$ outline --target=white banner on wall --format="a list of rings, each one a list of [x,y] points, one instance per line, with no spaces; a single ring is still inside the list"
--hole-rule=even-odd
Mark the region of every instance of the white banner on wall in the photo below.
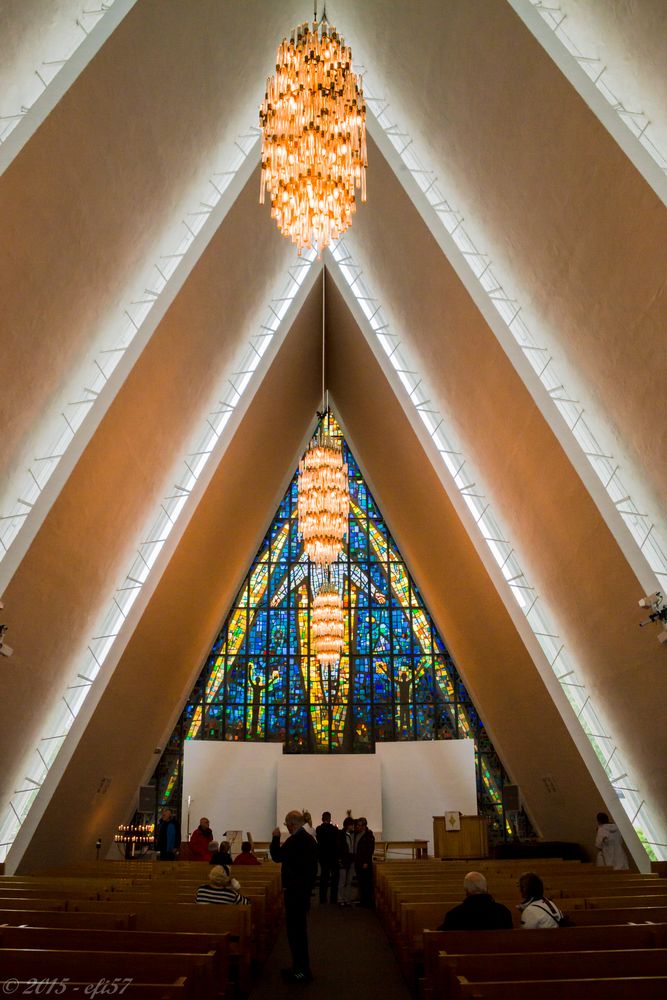
[[[182,836],[186,836],[188,797],[190,801],[190,832],[196,827],[201,816],[208,816],[216,839],[221,839],[225,830],[241,830],[257,840],[268,840],[275,825],[282,826],[285,814],[292,809],[309,809],[316,827],[324,810],[331,811],[334,822],[340,827],[349,808],[354,816],[364,815],[377,837],[386,840],[425,839],[432,842],[432,817],[451,810],[470,815],[477,813],[474,749],[473,740],[379,743],[373,755],[283,755],[281,744],[204,741],[186,741],[184,752]]]

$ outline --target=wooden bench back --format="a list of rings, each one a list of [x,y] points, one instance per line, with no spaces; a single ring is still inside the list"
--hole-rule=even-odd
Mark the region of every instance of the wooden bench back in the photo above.
[[[217,990],[215,979],[215,953],[196,954],[182,953],[136,953],[120,951],[72,951],[49,949],[16,949],[0,948],[0,968],[4,977],[48,979],[76,976],[80,980],[95,983],[102,979],[127,978],[136,983],[169,983],[184,975],[202,1000],[214,1000]]]
[[[456,995],[457,977],[462,976],[473,982],[494,981],[572,979],[606,977],[651,976],[667,976],[667,950],[658,948],[604,951],[578,951],[538,952],[530,951],[520,954],[511,954],[441,955],[438,960],[435,994],[439,1000],[451,1000]]]
[[[539,980],[530,981],[470,983],[463,977],[459,977],[456,1000],[523,1000],[592,1000],[663,1000],[667,992],[667,977],[638,977],[613,979],[605,978],[583,979]]]
[[[12,926],[24,925],[40,927],[71,928],[126,929],[131,925],[131,914],[102,912],[84,913],[61,910],[23,909],[0,909],[0,924],[8,924]]]

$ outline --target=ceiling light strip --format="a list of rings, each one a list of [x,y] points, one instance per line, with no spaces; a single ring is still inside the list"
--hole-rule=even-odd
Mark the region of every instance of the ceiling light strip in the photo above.
[[[621,468],[621,463],[600,442],[600,437],[611,437],[566,387],[548,348],[539,342],[527,322],[519,302],[508,292],[495,274],[489,256],[478,248],[466,230],[463,215],[443,193],[441,182],[434,171],[425,170],[412,142],[401,159],[429,206],[427,223],[437,239],[439,230],[445,240],[448,235],[454,244],[447,256],[459,274],[454,255],[458,252],[467,272],[465,283],[479,306],[484,302],[493,306],[493,317],[483,310],[501,346],[554,429],[562,429],[565,446],[586,459],[577,468],[605,520],[647,589],[667,589],[667,544],[659,527],[642,507],[629,486],[630,470]],[[369,129],[377,136],[376,121],[397,153],[406,147],[405,133],[395,124],[387,102],[374,96],[374,88],[366,73],[365,82]],[[502,329],[520,349],[529,365],[518,367],[495,326],[498,319]],[[596,498],[598,482],[608,497],[603,508]],[[592,482],[582,471],[589,467],[596,474]]]
[[[359,266],[352,258],[344,242],[340,240],[329,249],[370,328],[405,388],[407,397],[435,445],[447,471],[473,518],[480,534],[499,568],[512,595],[576,716],[607,776],[611,779],[608,758],[596,734],[605,734],[600,738],[606,743],[614,743],[615,772],[630,772],[607,725],[603,724],[599,709],[594,705],[572,657],[559,635],[544,604],[522,569],[516,549],[506,536],[481,489],[471,492],[470,483],[480,483],[479,474],[472,472],[451,430],[446,428],[446,417],[433,408],[432,399],[421,376],[413,374],[412,380],[404,378],[404,373],[414,369],[404,346],[397,336],[389,333],[389,325],[383,317],[381,303],[370,294]],[[621,803],[630,818],[638,811],[639,818],[634,823],[634,828],[652,841],[658,842],[657,827],[646,804],[636,789],[622,794]],[[560,682],[565,671],[568,677],[567,683]],[[429,402],[428,410],[421,404]]]
[[[66,457],[66,469],[59,472],[61,481],[72,468],[124,379],[128,363],[133,364],[226,214],[241,184],[254,166],[254,156],[259,143],[258,131],[253,129],[236,139],[225,152],[219,170],[210,178],[205,189],[192,198],[192,209],[179,223],[171,227],[171,246],[167,238],[161,241],[168,248],[140,275],[134,290],[116,315],[105,324],[96,353],[84,371],[66,391],[69,401],[59,413],[51,408],[35,431],[32,452],[37,456],[28,468],[17,473],[0,508],[0,594],[4,589],[51,505],[43,501],[35,508],[50,480]],[[27,537],[17,547],[16,543],[23,531]],[[3,565],[10,551],[13,557]]]
[[[42,41],[45,47],[43,60],[35,67],[17,74],[12,86],[4,87],[4,100],[0,98],[0,176],[10,164],[67,90],[133,6],[137,0],[89,0],[78,5],[78,9],[65,16],[58,17],[50,12],[42,27]]]
[[[194,505],[187,506],[189,499],[234,412],[248,387],[272,338],[279,330],[297,294],[305,282],[317,253],[313,251],[304,251],[299,261],[289,268],[286,281],[279,294],[270,301],[261,332],[250,338],[237,362],[235,374],[224,379],[219,388],[219,404],[205,419],[182,460],[177,482],[170,493],[162,499],[149,520],[150,526],[123,578],[102,615],[83,655],[72,667],[71,678],[61,698],[55,701],[39,741],[19,781],[28,780],[33,787],[15,791],[0,820],[0,862],[4,861],[35,801],[39,790],[63,746],[73,724],[120,635],[126,620],[171,533],[185,510],[191,511]]]

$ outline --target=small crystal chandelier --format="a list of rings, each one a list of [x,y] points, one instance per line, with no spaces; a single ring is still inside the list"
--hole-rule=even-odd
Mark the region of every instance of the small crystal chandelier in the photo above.
[[[332,666],[338,663],[343,646],[344,638],[344,617],[342,600],[335,585],[328,581],[322,585],[314,599],[311,620],[311,628],[314,650],[319,663],[323,666]]]
[[[366,112],[361,81],[353,71],[351,50],[326,18],[326,5],[318,23],[316,3],[312,27],[307,22],[297,26],[289,40],[284,38],[277,51],[275,75],[268,79],[265,98],[260,109],[260,125],[262,133],[262,159],[260,203],[264,203],[266,190],[271,196],[271,216],[276,219],[280,231],[297,245],[299,255],[303,248],[316,248],[319,255],[333,239],[338,239],[350,225],[355,208],[355,189],[361,188],[361,202],[366,200],[365,174],[367,163],[365,116]]]
[[[297,511],[299,532],[303,537],[305,551],[311,561],[319,565],[328,565],[336,560],[343,548],[348,529],[349,501],[348,468],[343,459],[341,442],[325,433],[321,424],[299,466],[298,494]]]
[[[323,268],[322,273],[322,407],[318,429],[299,465],[297,510],[298,530],[304,541],[304,550],[312,563],[327,566],[334,562],[343,549],[348,529],[349,507],[348,465],[344,461],[341,441],[328,433],[325,427],[329,411],[326,389],[325,368],[325,272]]]

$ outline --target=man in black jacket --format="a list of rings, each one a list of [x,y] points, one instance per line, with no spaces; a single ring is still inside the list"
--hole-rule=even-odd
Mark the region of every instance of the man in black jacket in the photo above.
[[[361,817],[355,820],[355,866],[359,891],[359,900],[361,907],[374,908],[373,861],[375,846],[375,838],[373,832],[368,827],[366,817]]]
[[[331,812],[323,812],[322,817],[322,822],[316,829],[320,868],[320,874],[319,897],[320,903],[327,903],[327,890],[330,884],[330,901],[333,905],[337,902],[338,894],[339,869],[338,860],[338,840],[340,832],[336,826],[331,822]]]
[[[470,872],[465,877],[464,882],[465,898],[463,902],[446,913],[444,920],[437,930],[474,930],[511,929],[513,925],[512,915],[509,909],[502,904],[496,902],[488,892],[486,878],[480,872]]]
[[[317,845],[315,840],[304,828],[304,817],[300,811],[292,810],[285,818],[285,825],[290,835],[282,846],[280,842],[280,828],[274,828],[270,849],[271,858],[282,865],[281,878],[284,897],[287,936],[292,958],[292,968],[283,971],[283,977],[290,982],[301,983],[312,981],[309,957],[307,929],[307,918],[311,894],[317,874]]]

